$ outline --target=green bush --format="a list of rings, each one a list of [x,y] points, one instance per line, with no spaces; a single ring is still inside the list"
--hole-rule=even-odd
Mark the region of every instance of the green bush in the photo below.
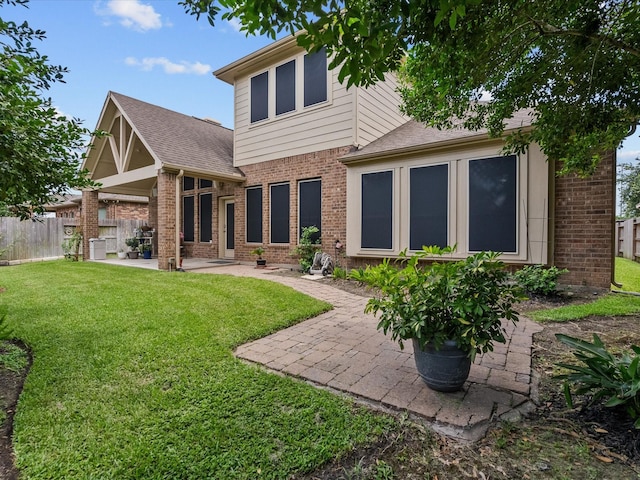
[[[516,281],[522,289],[531,294],[537,294],[547,296],[555,294],[557,290],[557,278],[561,275],[569,271],[565,269],[558,269],[556,266],[546,267],[542,265],[529,265],[516,272],[514,275]]]
[[[321,242],[320,238],[313,238],[320,230],[315,226],[309,226],[307,227],[303,227],[300,240],[294,250],[293,255],[298,258],[299,264],[303,272],[308,272],[312,265],[315,253],[321,249]]]
[[[348,275],[347,271],[341,267],[335,266],[332,274],[334,278],[341,279],[347,279]]]
[[[561,334],[556,334],[557,340],[574,349],[573,354],[584,365],[578,365],[559,363],[558,366],[568,369],[570,373],[556,376],[565,380],[564,385],[565,398],[569,407],[573,409],[573,401],[571,391],[571,385],[577,385],[576,394],[593,394],[593,402],[602,400],[607,407],[623,406],[631,418],[635,420],[634,427],[640,429],[640,347],[636,346],[631,347],[633,354],[626,353],[620,356],[616,356],[610,353],[597,335],[593,333],[593,343]]]

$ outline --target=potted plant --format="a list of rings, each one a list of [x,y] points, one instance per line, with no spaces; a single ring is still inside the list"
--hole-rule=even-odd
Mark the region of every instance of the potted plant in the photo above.
[[[129,247],[129,251],[127,254],[130,259],[137,259],[139,251],[138,252],[139,240],[137,237],[130,237],[125,240],[126,245]]]
[[[493,350],[493,342],[505,342],[503,320],[515,322],[519,319],[513,305],[521,299],[519,286],[509,282],[510,276],[497,252],[480,252],[459,261],[433,259],[455,251],[455,247],[432,247],[426,247],[411,256],[402,251],[403,268],[396,267],[387,259],[377,266],[368,267],[363,271],[354,271],[351,277],[378,289],[379,294],[368,301],[365,311],[380,317],[377,328],[388,334],[404,348],[404,340],[412,340],[416,365],[419,374],[430,388],[440,391],[455,391],[462,387],[468,376],[471,364],[476,354]],[[435,260],[427,265],[423,260]]]
[[[264,252],[264,248],[261,246],[254,248],[250,253],[257,256],[258,257],[256,261],[258,269],[259,268],[264,268],[266,265],[266,259],[262,259],[262,255]]]
[[[152,245],[149,243],[145,242],[140,245],[140,248],[143,254],[143,258],[146,259],[151,259],[152,255]]]
[[[127,253],[121,248],[120,248],[117,253],[119,259],[125,259],[127,255]]]

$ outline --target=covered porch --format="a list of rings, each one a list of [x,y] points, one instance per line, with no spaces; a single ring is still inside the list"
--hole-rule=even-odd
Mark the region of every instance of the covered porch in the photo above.
[[[222,257],[232,261],[234,257],[235,234],[234,209],[227,206],[234,203],[236,187],[244,181],[244,175],[233,166],[233,132],[216,122],[188,116],[109,91],[96,129],[106,134],[92,138],[92,144],[83,163],[91,178],[100,184],[99,188],[83,191],[82,209],[83,257],[89,259],[90,239],[98,237],[98,192],[144,196],[149,198],[149,215],[147,224],[154,233],[151,237],[152,255],[158,269],[165,270],[175,269],[181,257],[181,231],[184,235],[184,250],[192,255],[212,260]]]

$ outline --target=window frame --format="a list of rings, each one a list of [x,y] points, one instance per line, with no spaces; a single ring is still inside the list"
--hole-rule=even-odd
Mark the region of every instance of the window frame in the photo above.
[[[302,234],[303,227],[313,226],[315,225],[319,230],[319,232],[312,237],[312,240],[320,239],[322,234],[322,186],[322,178],[313,178],[311,179],[298,180],[298,203],[297,220],[298,218],[297,227],[297,237],[300,241]],[[302,225],[302,204],[303,196],[302,198],[301,188],[303,184],[310,184],[312,183],[318,183],[320,188],[319,201],[319,225],[311,224],[307,225]]]
[[[184,195],[182,198],[182,230],[184,237],[184,243],[188,242],[192,243],[195,242],[195,220],[196,210],[195,195]],[[191,214],[190,231],[187,231],[186,212],[186,199],[190,199],[192,204],[191,207]],[[189,238],[186,233],[190,233],[191,235]]]
[[[198,211],[199,227],[198,238],[200,243],[211,243],[213,239],[213,223],[213,193],[209,192],[199,193],[198,198]],[[203,207],[203,198],[209,196],[209,201],[208,205],[209,209],[209,220],[207,223],[203,223],[204,218],[203,211],[205,210]],[[204,229],[203,226],[208,226],[209,232],[209,238],[205,240],[203,237],[203,233]]]
[[[274,183],[269,185],[269,243],[275,245],[286,245],[290,244],[291,216],[290,214],[291,210],[291,187],[290,182],[282,182]],[[286,217],[283,214],[280,218],[280,215],[275,217],[277,220],[284,219],[286,222],[286,230],[281,232],[275,228],[274,224],[274,210],[278,210],[274,206],[274,188],[281,188],[287,186]],[[279,239],[281,234],[283,239],[286,238],[286,241],[274,241],[274,233],[277,233]]]
[[[510,155],[500,155],[500,146],[495,147],[495,143],[486,142],[472,149],[460,147],[456,149],[440,150],[430,153],[415,154],[347,165],[347,256],[381,258],[398,256],[405,249],[410,253],[410,231],[409,204],[410,168],[449,164],[448,195],[449,206],[448,219],[448,245],[458,247],[450,258],[465,258],[473,253],[469,248],[469,209],[468,178],[470,161]],[[501,260],[520,263],[544,263],[548,261],[551,238],[549,231],[550,211],[549,202],[551,195],[549,186],[552,176],[546,158],[537,145],[533,155],[528,151],[515,155],[517,167],[516,182],[517,219],[516,224],[516,252],[502,252]],[[361,248],[361,230],[362,204],[361,179],[363,174],[393,169],[396,180],[394,184],[396,189],[393,198],[395,218],[393,224],[395,235],[392,250]],[[536,168],[529,167],[536,164]]]
[[[395,197],[398,190],[395,184],[398,175],[394,169],[381,169],[379,170],[371,171],[362,173],[360,177],[360,249],[364,251],[382,251],[387,252],[394,251],[394,248],[397,244],[394,233],[397,229],[396,226],[399,217],[395,211]],[[385,174],[383,173],[391,173],[390,184],[391,188],[390,223],[390,246],[388,247],[373,246],[367,247],[363,246],[363,236],[362,229],[364,225],[363,209],[364,189],[363,176],[368,175]]]
[[[263,234],[263,226],[264,216],[263,212],[264,204],[264,194],[262,185],[255,185],[257,186],[245,187],[245,244],[263,244],[264,237]],[[249,239],[249,235],[250,231],[249,229],[250,221],[249,217],[250,213],[249,202],[249,191],[257,191],[258,189],[260,192],[260,217],[259,240]]]
[[[325,107],[332,104],[332,90],[331,86],[333,78],[332,73],[328,66],[331,59],[327,58],[325,71],[326,77],[325,83],[326,91],[325,100],[305,106],[304,95],[305,78],[304,57],[309,54],[305,52],[300,52],[283,60],[265,69],[248,76],[247,81],[247,85],[249,101],[248,116],[248,127],[251,128],[292,116],[300,115],[313,110]],[[295,62],[294,88],[295,92],[295,109],[277,114],[276,109],[276,96],[277,88],[276,71],[278,68],[291,62]],[[253,120],[252,113],[254,90],[252,85],[253,79],[267,73],[267,116],[264,118]]]

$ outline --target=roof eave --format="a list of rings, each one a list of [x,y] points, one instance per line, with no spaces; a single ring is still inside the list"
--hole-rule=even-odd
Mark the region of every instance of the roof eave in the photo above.
[[[209,179],[219,181],[225,181],[237,183],[241,183],[245,181],[246,177],[240,173],[236,174],[213,173],[209,170],[195,168],[182,165],[172,164],[164,162],[161,167],[163,172],[170,173],[178,173],[182,171],[186,174],[191,174],[200,178]]]

